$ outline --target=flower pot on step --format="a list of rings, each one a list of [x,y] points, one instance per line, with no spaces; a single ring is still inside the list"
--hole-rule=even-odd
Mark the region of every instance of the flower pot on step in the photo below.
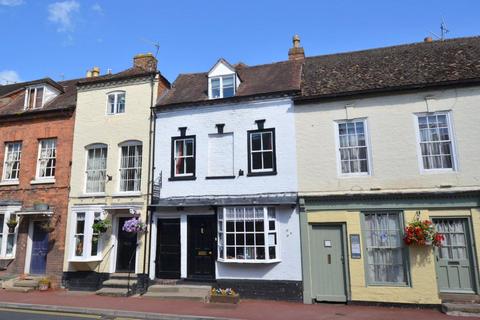
[[[240,298],[239,294],[235,294],[231,295],[211,295],[210,298],[210,302],[213,303],[223,303],[238,304],[240,300]]]

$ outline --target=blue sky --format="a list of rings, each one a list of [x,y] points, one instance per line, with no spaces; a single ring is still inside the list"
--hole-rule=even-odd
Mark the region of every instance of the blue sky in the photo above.
[[[11,81],[29,80],[48,76],[56,80],[83,77],[87,69],[98,65],[104,73],[109,67],[115,72],[131,67],[134,54],[156,50],[150,42],[160,42],[158,58],[160,71],[172,82],[179,73],[206,71],[222,56],[232,63],[241,61],[250,65],[267,63],[286,59],[292,36],[297,32],[300,36],[307,55],[316,55],[421,41],[430,31],[438,33],[442,16],[450,29],[449,38],[475,35],[480,34],[480,1],[444,0],[361,1],[283,0],[243,0],[237,1],[215,0],[139,0],[133,1],[115,0],[0,0],[0,32],[2,39],[0,54],[0,84],[7,79]]]

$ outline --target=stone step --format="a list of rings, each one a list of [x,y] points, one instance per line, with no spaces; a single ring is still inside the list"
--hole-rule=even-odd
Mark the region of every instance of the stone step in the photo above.
[[[192,292],[148,292],[143,295],[145,297],[149,297],[169,300],[167,299],[185,300],[208,302],[209,293]]]
[[[96,294],[102,296],[125,297],[129,295],[127,288],[103,288],[97,291],[96,290]]]
[[[34,288],[30,287],[16,287],[11,286],[3,288],[7,291],[12,292],[20,292],[27,293],[32,291],[35,290]]]
[[[127,288],[130,282],[130,289],[131,288],[137,285],[137,280],[135,279],[130,279],[130,281],[128,280],[126,279],[110,279],[105,281],[102,284],[103,287],[116,288]]]
[[[442,293],[440,296],[442,303],[468,303],[466,304],[473,303],[480,303],[480,295],[472,294],[462,294],[454,293],[456,294],[450,293]]]
[[[30,279],[26,279],[28,280],[16,280],[13,282],[13,286],[16,287],[24,287],[37,288],[38,286],[38,280]]]
[[[127,279],[129,278],[128,273],[112,273],[114,274],[110,274],[109,278],[112,279]],[[135,273],[131,273],[130,275],[130,279],[137,279],[137,275]]]
[[[152,285],[148,288],[148,292],[163,293],[194,293],[203,294],[204,296],[210,293],[212,287],[207,285],[166,285],[163,284],[159,285]]]
[[[448,315],[457,316],[480,316],[480,304],[472,303],[442,303],[442,311]]]

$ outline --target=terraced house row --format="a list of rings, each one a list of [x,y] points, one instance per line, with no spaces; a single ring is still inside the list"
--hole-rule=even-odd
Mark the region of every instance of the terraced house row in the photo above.
[[[260,65],[232,64],[221,58],[206,72],[179,75],[172,84],[158,71],[156,58],[150,54],[135,55],[132,67],[118,73],[101,75],[95,67],[84,78],[58,82],[48,78],[0,86],[0,267],[5,278],[21,275],[48,275],[54,286],[80,290],[97,290],[98,294],[165,293],[161,286],[191,285],[200,282],[222,288],[234,288],[243,297],[305,301],[375,302],[438,305],[446,296],[479,293],[480,165],[480,37],[418,43],[331,55],[306,56],[296,35],[286,61]],[[405,229],[414,221],[432,221],[443,245],[436,247],[429,242],[407,246]]]

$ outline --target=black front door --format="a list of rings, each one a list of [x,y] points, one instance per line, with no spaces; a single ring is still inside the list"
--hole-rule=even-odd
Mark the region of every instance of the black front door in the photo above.
[[[180,243],[180,219],[158,219],[157,228],[157,241],[156,264],[156,277],[166,279],[176,279],[180,278],[180,254],[181,250]]]
[[[207,216],[188,216],[188,276],[189,278],[206,279],[215,279],[215,265],[216,249],[215,245],[216,227],[216,215],[211,215]]]
[[[137,234],[128,232],[121,230],[125,222],[131,218],[127,217],[120,217],[119,220],[117,240],[117,245],[116,272],[122,272],[135,271],[135,256],[137,244]]]

